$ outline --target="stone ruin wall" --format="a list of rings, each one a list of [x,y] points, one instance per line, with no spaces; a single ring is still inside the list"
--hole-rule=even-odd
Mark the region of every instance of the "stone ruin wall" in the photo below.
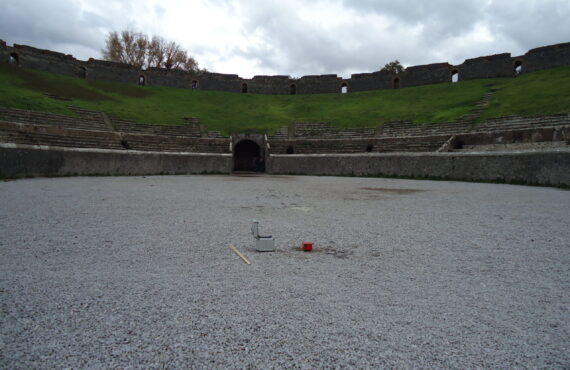
[[[407,67],[403,73],[396,75],[380,71],[369,73],[354,74],[348,79],[344,79],[334,74],[309,76],[294,79],[288,76],[256,76],[250,79],[245,79],[234,74],[206,73],[200,76],[181,71],[152,68],[140,71],[126,64],[97,60],[92,58],[87,61],[76,60],[73,56],[23,45],[8,46],[4,41],[0,40],[0,62],[10,62],[11,55],[16,56],[18,64],[23,67],[61,74],[91,79],[137,84],[140,76],[144,76],[145,84],[150,85],[184,88],[191,88],[195,81],[199,90],[235,92],[243,92],[263,94],[295,94],[340,93],[342,85],[346,85],[349,92],[367,91],[408,87],[451,82],[453,73],[457,72],[460,80],[468,80],[497,77],[511,77],[515,75],[516,64],[521,64],[523,73],[532,72],[561,66],[570,65],[570,42],[532,49],[522,56],[512,57],[510,53],[506,53],[469,59],[456,66],[446,63],[439,63]]]

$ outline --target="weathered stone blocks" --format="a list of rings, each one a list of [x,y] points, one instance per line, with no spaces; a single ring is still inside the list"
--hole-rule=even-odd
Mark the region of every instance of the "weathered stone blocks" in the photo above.
[[[334,74],[306,76],[297,79],[286,76],[256,76],[251,79],[245,79],[233,74],[207,73],[196,75],[190,73],[156,68],[140,71],[128,65],[91,59],[86,62],[78,60],[69,55],[16,44],[10,47],[0,39],[0,62],[7,62],[11,55],[16,55],[19,64],[23,67],[85,78],[137,84],[142,75],[146,84],[151,85],[242,93],[273,94],[295,94],[340,93],[342,85],[346,85],[349,92],[389,89],[450,82],[452,73],[457,70],[460,81],[473,79],[497,77],[511,77],[518,73],[525,73],[562,66],[570,65],[570,42],[532,49],[523,56],[513,57],[507,53],[468,59],[460,65],[454,66],[447,63],[438,63],[420,66],[412,66],[405,69],[403,73],[396,75],[380,71],[371,73],[353,74],[349,79],[344,79]],[[521,72],[514,72],[518,66]]]

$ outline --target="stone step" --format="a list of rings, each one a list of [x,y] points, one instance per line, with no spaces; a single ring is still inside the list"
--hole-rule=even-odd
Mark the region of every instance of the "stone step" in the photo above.
[[[75,137],[64,137],[45,135],[32,135],[27,133],[18,135],[14,134],[7,135],[2,139],[6,142],[20,144],[54,146],[82,148],[120,149],[123,149],[119,141],[101,140],[80,140]]]
[[[361,153],[370,151],[375,152],[393,152],[400,151],[423,152],[434,152],[446,141],[442,138],[427,138],[424,140],[411,142],[405,139],[399,141],[365,142],[367,141],[347,142],[340,142],[336,141],[326,142],[292,142],[280,143],[272,146],[272,153],[278,153],[285,154],[288,147],[293,146],[294,152],[299,154],[308,153]]]
[[[13,112],[10,111],[6,112],[0,112],[0,120],[12,122],[35,124],[76,128],[82,128],[103,131],[108,131],[108,128],[101,122],[74,117],[42,114],[26,114],[19,112]]]
[[[201,152],[224,153],[229,150],[229,145],[226,143],[215,143],[202,141],[200,138],[195,141],[186,143],[167,142],[140,140],[130,138],[126,140],[130,149],[134,150],[151,151],[187,152]]]
[[[566,148],[570,147],[567,142],[563,141],[552,141],[550,142],[522,143],[498,144],[472,145],[464,145],[461,149],[457,149],[453,151],[468,152],[474,152],[483,151],[487,152],[494,151],[504,151],[527,150],[534,150],[551,149]]]
[[[196,137],[202,137],[201,127],[193,125],[175,126],[170,126],[148,125],[122,121],[112,121],[117,131],[121,132],[136,133],[143,133],[157,135],[175,136]],[[210,134],[216,137],[223,137],[219,132],[213,132]]]

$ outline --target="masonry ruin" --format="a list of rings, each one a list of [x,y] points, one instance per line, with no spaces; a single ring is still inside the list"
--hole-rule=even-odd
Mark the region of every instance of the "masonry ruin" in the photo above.
[[[475,124],[496,90],[490,89],[467,115],[453,122],[418,125],[408,121],[385,122],[382,126],[367,128],[339,128],[325,122],[292,122],[274,133],[260,134],[233,133],[231,137],[207,129],[197,117],[185,117],[182,126],[166,126],[143,124],[122,119],[111,114],[68,106],[78,117],[0,107],[0,177],[92,175],[124,175],[226,173],[249,171],[283,174],[428,177],[459,180],[498,181],[570,186],[570,113],[539,117],[502,117]],[[256,76],[248,80],[235,75],[212,73],[197,76],[183,71],[160,69],[137,70],[128,65],[92,59],[86,62],[76,60],[72,56],[22,45],[9,46],[0,40],[0,62],[82,78],[151,86],[162,86],[243,93],[278,94],[346,93],[384,89],[395,89],[428,84],[445,83],[492,77],[515,77],[521,74],[570,64],[570,42],[531,50],[522,56],[512,57],[507,53],[467,60],[459,66],[442,63],[410,67],[398,75],[382,72],[355,74],[345,80],[335,75],[305,76],[295,80],[287,76]]]
[[[523,55],[514,57],[509,53],[505,53],[468,59],[458,66],[447,63],[438,63],[407,67],[400,75],[382,71],[353,74],[345,80],[335,74],[311,75],[295,78],[281,75],[271,76],[255,76],[250,79],[242,78],[235,74],[207,73],[198,75],[178,70],[170,70],[162,68],[150,68],[146,70],[138,70],[130,65],[93,59],[86,61],[77,60],[71,55],[15,44],[11,47],[4,41],[0,40],[0,62],[8,62],[28,68],[83,78],[152,86],[159,86],[242,93],[295,95],[299,94],[340,93],[402,88],[431,84],[445,83],[495,77],[514,77],[518,75],[561,66],[570,65],[570,42],[536,48],[529,51]]]

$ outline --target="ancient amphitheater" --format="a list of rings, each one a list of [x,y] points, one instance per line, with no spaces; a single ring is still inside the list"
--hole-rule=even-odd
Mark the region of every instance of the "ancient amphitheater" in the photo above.
[[[341,129],[324,122],[294,122],[272,134],[233,133],[230,137],[209,130],[196,118],[187,118],[184,125],[167,127],[130,122],[108,113],[72,107],[77,117],[0,107],[0,178],[0,244],[0,368],[454,368],[567,368],[570,364],[570,289],[570,197],[567,189],[424,179],[470,180],[569,187],[570,183],[570,114],[535,117],[505,117],[478,122],[482,110],[494,93],[490,91],[469,114],[458,121],[418,126],[406,121],[388,122],[376,128]],[[526,72],[570,64],[570,44],[539,48],[514,59],[509,54],[473,59],[457,67],[446,64],[411,67],[399,78],[379,73],[355,75],[345,81],[333,75],[304,77],[264,76],[246,80],[233,75],[210,74],[201,78],[165,70],[137,71],[127,66],[93,60],[82,62],[58,53],[0,42],[0,62],[86,78],[246,93],[303,94],[403,87],[447,81],[458,72],[463,79],[511,75],[522,66]],[[276,252],[258,253],[249,230],[254,217],[276,240]],[[303,240],[315,243],[312,253],[299,250]],[[247,266],[228,245],[234,245],[250,260]]]
[[[169,127],[146,125],[126,121],[108,114],[71,107],[80,118],[0,107],[0,136],[2,155],[1,176],[7,177],[46,176],[226,173],[242,170],[260,170],[274,174],[346,175],[387,176],[493,181],[564,186],[570,184],[568,148],[570,115],[566,114],[531,118],[503,117],[476,123],[483,109],[495,92],[491,89],[470,113],[455,122],[419,126],[405,121],[390,122],[373,129],[339,129],[322,122],[295,122],[271,135],[234,134],[230,137],[208,131],[197,118],[187,118],[185,126]],[[337,93],[347,88],[351,91],[397,88],[447,82],[456,74],[461,80],[511,76],[570,64],[570,44],[561,44],[534,49],[521,56],[502,54],[467,60],[457,67],[446,63],[409,67],[401,75],[395,76],[385,72],[353,75],[350,79],[341,79],[335,75],[307,76],[297,79],[281,76],[257,76],[252,79],[214,73],[196,76],[184,72],[156,69],[137,71],[126,65],[90,59],[86,62],[79,61],[71,56],[21,45],[8,46],[3,40],[0,44],[0,61],[16,64],[24,67],[92,79],[236,92],[284,94]],[[253,165],[255,157],[261,164]]]

